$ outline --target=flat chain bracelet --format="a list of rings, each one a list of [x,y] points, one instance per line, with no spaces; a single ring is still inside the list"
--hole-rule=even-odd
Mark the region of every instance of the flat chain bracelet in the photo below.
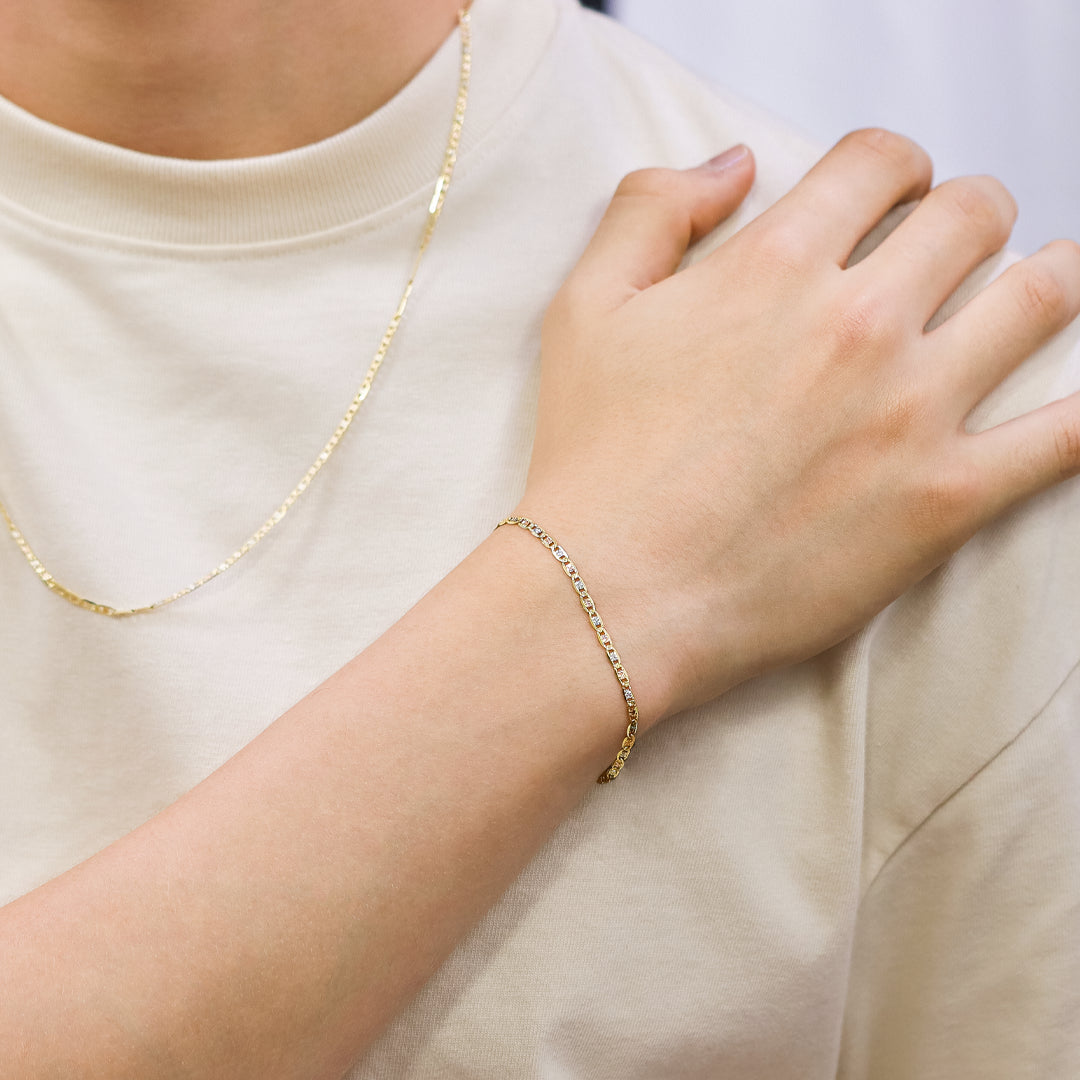
[[[536,523],[525,517],[510,516],[496,524],[495,529],[505,525],[516,525],[530,532],[540,540],[562,566],[578,595],[579,602],[589,619],[599,643],[604,650],[614,670],[624,696],[629,720],[622,746],[611,765],[598,777],[597,783],[606,783],[618,776],[635,742],[638,723],[638,708],[626,671],[581,576],[565,551],[552,536]]]

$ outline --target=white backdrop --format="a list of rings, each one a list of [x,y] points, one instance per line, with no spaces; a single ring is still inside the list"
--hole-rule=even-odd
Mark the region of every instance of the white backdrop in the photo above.
[[[1058,235],[1080,240],[1080,0],[611,0],[615,15],[628,26],[653,40],[706,77],[763,106],[828,146],[849,129],[876,123],[909,135],[931,152],[937,180],[967,173],[990,173],[1003,180],[1018,200],[1021,213],[1010,245],[1027,253]]]

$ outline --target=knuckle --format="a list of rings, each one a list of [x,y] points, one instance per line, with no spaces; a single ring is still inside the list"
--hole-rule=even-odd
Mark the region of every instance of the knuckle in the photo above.
[[[663,168],[644,168],[628,174],[620,181],[609,211],[624,220],[635,215],[643,215],[657,222],[674,234],[682,234],[688,243],[692,230],[689,190],[682,174],[675,170]]]
[[[988,234],[1002,242],[1007,238],[1014,216],[1013,209],[1016,205],[1002,184],[991,177],[965,177],[944,182],[939,188],[940,196],[954,217],[964,226],[981,235]]]
[[[813,248],[809,237],[796,223],[789,221],[777,221],[766,224],[763,220],[758,231],[756,248],[758,256],[770,270],[794,272],[803,270],[813,262]]]
[[[840,143],[862,154],[877,159],[882,159],[890,166],[908,171],[924,172],[929,166],[929,157],[919,145],[905,136],[881,127],[869,127],[853,131],[844,136]]]
[[[1070,307],[1070,314],[1074,313],[1080,305],[1080,243],[1070,239],[1058,239],[1046,244],[1041,254],[1057,267],[1057,280],[1066,293]]]
[[[1080,421],[1070,418],[1058,420],[1053,429],[1053,443],[1054,461],[1059,479],[1064,480],[1080,473]]]
[[[1024,268],[1020,278],[1019,301],[1024,315],[1035,323],[1047,325],[1056,325],[1065,321],[1068,314],[1069,300],[1065,287],[1054,272],[1047,266],[1029,262]]]
[[[655,167],[649,167],[630,172],[623,177],[616,188],[615,197],[638,197],[642,196],[669,197],[675,195],[679,188],[679,174],[674,170]]]
[[[981,494],[981,485],[974,469],[960,464],[947,467],[939,466],[925,475],[909,493],[908,506],[910,524],[917,535],[931,542],[954,542],[970,530],[970,524],[975,517]]]
[[[1080,243],[1071,239],[1062,238],[1051,241],[1046,245],[1045,250],[1052,253],[1061,255],[1063,259],[1069,261],[1076,272],[1080,274]]]
[[[900,323],[887,300],[879,294],[868,290],[846,296],[835,311],[831,323],[837,358],[842,359],[850,355],[859,355],[868,350],[878,350],[891,347],[898,341],[901,329]]]

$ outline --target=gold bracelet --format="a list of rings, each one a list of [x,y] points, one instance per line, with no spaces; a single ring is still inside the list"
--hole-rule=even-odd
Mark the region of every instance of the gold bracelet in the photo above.
[[[583,580],[567,554],[554,538],[541,527],[525,517],[511,516],[499,522],[495,529],[505,525],[516,525],[532,533],[549,549],[572,582],[582,607],[589,619],[599,643],[604,650],[615,672],[625,699],[629,722],[622,745],[613,762],[597,779],[597,783],[606,783],[612,780],[619,774],[635,742],[638,723],[638,708],[629,680],[616,650]]]

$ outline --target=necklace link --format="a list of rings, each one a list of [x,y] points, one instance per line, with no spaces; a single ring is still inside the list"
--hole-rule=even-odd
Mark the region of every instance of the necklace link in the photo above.
[[[86,599],[59,583],[36,555],[0,500],[0,513],[7,525],[9,533],[38,577],[52,592],[76,606],[93,613],[118,618],[147,613],[165,606],[188,594],[227,570],[262,540],[284,517],[332,455],[369,392],[405,313],[421,263],[441,214],[454,171],[467,104],[471,69],[471,29],[469,7],[465,6],[458,14],[461,48],[461,61],[456,102],[448,141],[418,250],[405,288],[362,383],[337,427],[301,480],[269,518],[222,563],[192,583],[162,599],[140,607],[120,608]]]

